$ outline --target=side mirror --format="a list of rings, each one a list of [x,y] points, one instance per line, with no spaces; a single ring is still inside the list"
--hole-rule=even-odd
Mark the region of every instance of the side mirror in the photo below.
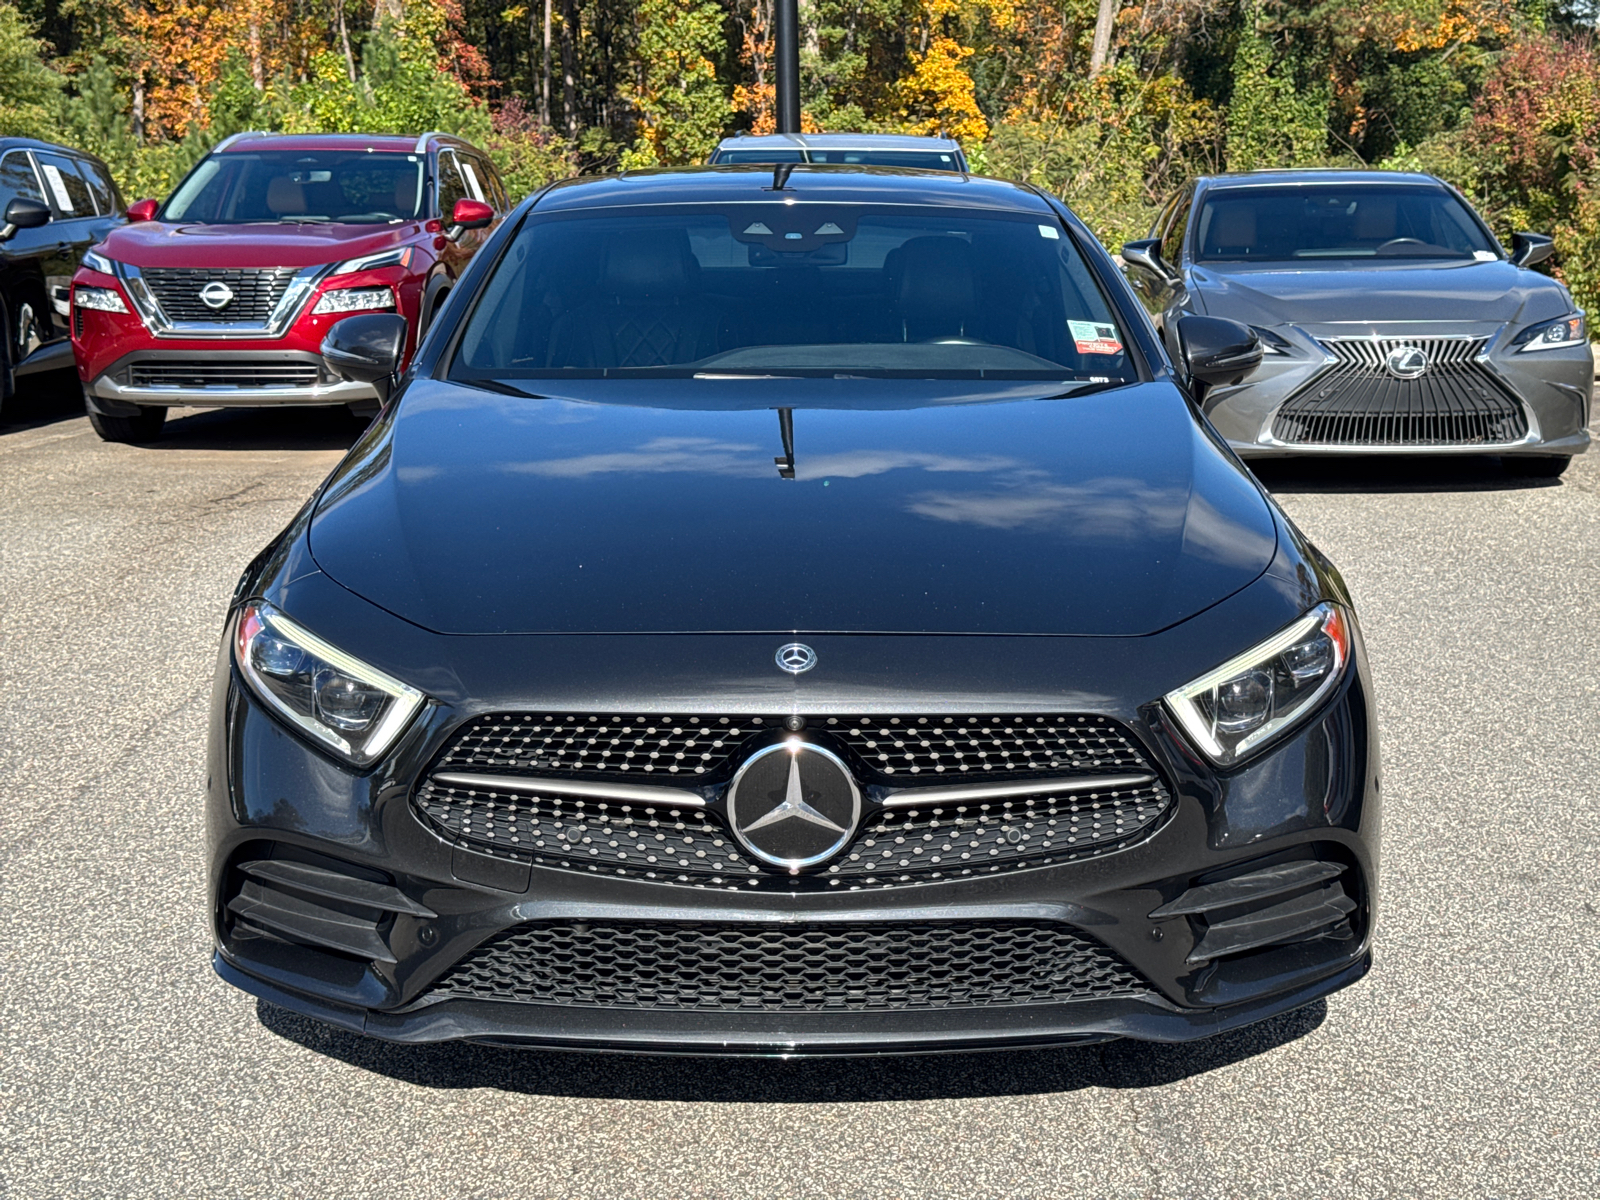
[[[1210,386],[1238,384],[1261,364],[1263,351],[1259,337],[1249,326],[1229,319],[1203,316],[1184,316],[1177,323],[1177,333],[1183,359],[1191,378]]]
[[[50,221],[52,216],[50,208],[42,201],[19,197],[12,200],[7,204],[0,229],[0,241],[9,240],[18,230],[42,227]]]
[[[1513,251],[1510,260],[1513,265],[1519,267],[1530,267],[1549,259],[1554,253],[1553,237],[1527,232],[1519,232],[1512,235]]]
[[[1162,258],[1159,239],[1147,239],[1125,243],[1120,252],[1123,260],[1127,264],[1141,268],[1164,281],[1170,281],[1175,277],[1173,271]]]
[[[152,199],[143,199],[126,208],[126,216],[129,222],[144,222],[153,220],[159,208],[159,201]]]
[[[347,380],[372,384],[382,402],[386,403],[399,371],[407,336],[407,323],[404,317],[390,313],[351,316],[333,324],[319,349],[324,361],[335,374]]]
[[[474,229],[487,227],[494,219],[494,210],[488,203],[472,199],[459,199],[455,204],[452,212],[451,225],[459,229]]]

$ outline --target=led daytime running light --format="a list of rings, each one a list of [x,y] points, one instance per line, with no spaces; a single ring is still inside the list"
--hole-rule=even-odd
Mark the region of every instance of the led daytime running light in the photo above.
[[[73,288],[73,302],[78,308],[115,313],[127,313],[128,309],[120,294],[113,288],[89,287],[79,285]]]

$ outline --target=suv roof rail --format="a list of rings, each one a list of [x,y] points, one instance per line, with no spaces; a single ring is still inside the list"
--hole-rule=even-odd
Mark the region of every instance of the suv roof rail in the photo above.
[[[212,149],[213,153],[222,151],[234,143],[247,138],[268,136],[268,131],[260,130],[249,130],[236,133],[225,138]]]
[[[458,141],[463,140],[443,131],[436,130],[423,133],[418,137],[414,147],[413,153],[420,154],[426,151],[429,138],[452,138]]]

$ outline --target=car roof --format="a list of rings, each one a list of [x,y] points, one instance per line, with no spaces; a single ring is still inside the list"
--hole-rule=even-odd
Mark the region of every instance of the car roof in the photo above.
[[[987,208],[1055,217],[1056,211],[1040,193],[1024,184],[985,177],[904,168],[813,164],[732,164],[625,172],[619,175],[560,180],[538,196],[538,212],[644,205],[771,202],[781,197],[773,188],[781,175],[784,201],[927,206],[931,208]]]
[[[90,152],[77,148],[33,138],[13,136],[0,137],[0,152],[15,149],[25,149],[42,150],[57,153],[66,153],[98,163],[102,161],[99,157]]]
[[[465,145],[460,139],[437,133],[417,135],[373,134],[273,134],[251,132],[228,139],[212,153],[224,153],[263,149],[292,151],[343,150],[416,153],[420,141],[426,149],[436,142],[446,141]]]
[[[947,151],[959,149],[959,144],[951,138],[886,134],[840,133],[783,134],[741,136],[723,139],[718,146],[719,150],[823,149],[830,150],[870,149],[908,151]]]
[[[1198,183],[1209,189],[1250,186],[1298,185],[1312,183],[1357,184],[1390,184],[1444,186],[1441,180],[1426,173],[1348,168],[1301,168],[1297,169],[1273,169],[1202,176]]]

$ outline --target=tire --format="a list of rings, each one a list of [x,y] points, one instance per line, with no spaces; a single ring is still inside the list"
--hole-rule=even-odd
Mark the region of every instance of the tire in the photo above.
[[[89,409],[88,416],[92,427],[102,440],[109,442],[139,444],[151,442],[159,437],[166,418],[167,409],[163,407],[142,407],[137,416],[129,417],[107,416]]]
[[[1512,476],[1526,478],[1557,478],[1562,475],[1571,462],[1571,456],[1557,455],[1525,455],[1523,456],[1504,456],[1501,461],[1506,472]]]

